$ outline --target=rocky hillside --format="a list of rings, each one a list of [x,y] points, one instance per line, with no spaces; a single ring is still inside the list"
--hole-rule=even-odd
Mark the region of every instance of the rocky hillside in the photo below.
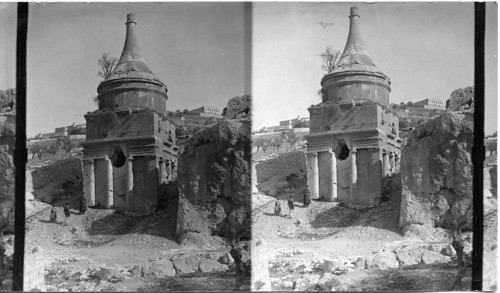
[[[404,231],[422,226],[453,228],[459,226],[465,229],[472,229],[472,164],[471,155],[473,135],[473,114],[469,112],[448,112],[417,127],[411,134],[402,152],[401,164],[402,194],[401,214],[399,223]]]
[[[12,263],[14,236],[13,238],[14,229],[15,177],[15,169],[13,160],[15,143],[15,90],[10,89],[6,91],[0,91],[0,288],[8,290],[11,290],[12,278]]]
[[[210,244],[211,235],[218,235],[225,238],[236,239],[250,239],[250,194],[251,122],[247,116],[241,119],[226,119],[209,128],[194,134],[187,142],[184,150],[179,159],[178,179],[179,183],[179,208],[177,222],[177,232],[182,242],[190,242],[204,246]],[[235,109],[230,108],[226,113],[246,113],[244,108]],[[234,104],[244,106],[243,102]]]

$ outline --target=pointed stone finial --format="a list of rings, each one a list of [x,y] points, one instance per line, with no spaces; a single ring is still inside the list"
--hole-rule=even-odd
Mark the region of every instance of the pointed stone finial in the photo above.
[[[132,23],[137,24],[135,20],[135,15],[134,13],[130,13],[128,14],[127,15],[127,20],[126,24]]]
[[[349,16],[350,18],[355,16],[360,17],[358,13],[358,7],[354,6],[355,7],[351,7],[350,10],[350,16]]]
[[[364,44],[361,37],[358,24],[358,20],[360,17],[358,10],[358,7],[351,7],[349,16],[350,20],[350,25],[348,37],[343,53],[336,66],[349,66],[353,64],[360,64],[365,65],[376,66],[375,65],[364,48]]]

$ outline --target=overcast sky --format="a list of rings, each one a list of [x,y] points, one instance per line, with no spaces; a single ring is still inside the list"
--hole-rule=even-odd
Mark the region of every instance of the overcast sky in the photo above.
[[[297,3],[253,3],[252,45],[245,45],[244,36],[245,29],[243,4],[237,3],[167,3],[159,4],[111,3],[83,4],[77,3],[55,4],[30,4],[28,47],[28,112],[27,131],[29,136],[42,132],[51,132],[55,127],[84,122],[83,113],[97,109],[92,100],[99,83],[97,60],[104,51],[119,58],[123,48],[126,14],[135,11],[138,23],[137,33],[143,56],[151,69],[168,87],[168,110],[190,109],[203,105],[211,105],[223,108],[231,97],[251,93],[254,98],[254,129],[275,125],[281,120],[308,116],[307,106],[321,102],[316,92],[320,87],[320,80],[324,74],[318,54],[328,45],[342,51],[347,38],[349,21],[349,7],[356,5],[360,8],[360,27],[365,46],[375,63],[392,81],[391,101],[396,103],[430,98],[447,99],[453,90],[473,85],[474,32],[473,3]],[[487,6],[486,61],[486,134],[492,133],[497,129],[497,98],[497,5],[489,2]],[[0,3],[0,81],[0,89],[15,87],[15,61],[16,3]],[[245,66],[244,55],[252,53],[252,67]],[[334,23],[324,29],[318,22]],[[252,88],[248,81],[251,70]]]
[[[0,3],[0,89],[4,90],[10,88],[15,88],[16,80],[15,72],[16,62],[16,41],[17,19],[17,3]]]
[[[78,3],[52,4],[30,4],[29,10],[27,98],[27,136],[54,131],[55,127],[68,125],[74,122],[85,123],[83,114],[97,108],[92,99],[96,95],[99,82],[97,61],[105,51],[118,58],[122,51],[125,38],[126,13],[136,13],[137,26],[136,33],[144,59],[154,74],[168,86],[167,110],[191,109],[204,105],[224,108],[230,98],[250,93],[249,76],[249,66],[245,66],[245,28],[243,3],[108,3],[82,4]]]
[[[474,85],[474,24],[473,3],[421,3],[255,3],[253,12],[253,61],[254,129],[278,124],[280,120],[309,116],[307,109],[310,105],[320,103],[320,98],[316,93],[320,86],[320,81],[325,72],[321,71],[321,59],[317,55],[329,45],[343,52],[348,35],[350,6],[358,6],[360,17],[359,24],[365,47],[375,63],[391,80],[390,102],[397,103],[411,101],[415,102],[427,98],[448,99],[453,90]],[[496,128],[497,97],[496,56],[497,21],[496,12],[487,14],[495,17],[487,21],[495,30],[489,30],[488,40],[496,40],[488,47],[487,56],[496,58],[487,60],[490,71],[496,73],[487,79],[486,118],[494,123],[486,123],[486,133],[493,133]],[[334,24],[325,28],[319,22]]]

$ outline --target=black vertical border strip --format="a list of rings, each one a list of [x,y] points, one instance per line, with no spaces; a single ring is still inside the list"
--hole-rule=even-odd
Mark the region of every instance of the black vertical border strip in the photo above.
[[[17,19],[16,64],[16,136],[14,156],[15,170],[15,234],[13,264],[13,290],[18,291],[23,291],[24,252],[25,236],[25,165],[27,156],[26,147],[26,58],[27,40],[28,18],[28,2],[18,3]]]
[[[252,187],[253,178],[253,171],[252,148],[253,140],[251,139],[253,130],[253,114],[254,110],[253,105],[252,78],[253,70],[252,65],[253,39],[252,41],[253,33],[252,35],[253,24],[252,20],[253,14],[253,2],[243,2],[244,18],[244,80],[244,94],[248,94],[252,96],[251,104],[250,129],[250,133],[248,134],[250,137],[249,147],[250,155],[249,161],[250,165],[250,176],[248,177],[250,181],[250,186]],[[253,239],[252,210],[252,188],[250,189],[250,200],[248,201],[249,207],[248,206],[249,212],[250,229],[249,233],[251,242]],[[252,267],[252,250],[250,247],[250,267]],[[252,277],[250,271],[250,278]]]
[[[485,73],[485,14],[486,6],[485,2],[474,2],[475,26],[475,60],[474,85],[475,89],[474,100],[474,133],[472,153],[473,163],[473,238],[472,265],[472,283],[471,289],[474,291],[482,291],[483,251],[483,166],[485,157],[484,146],[484,119],[485,99],[484,101]]]

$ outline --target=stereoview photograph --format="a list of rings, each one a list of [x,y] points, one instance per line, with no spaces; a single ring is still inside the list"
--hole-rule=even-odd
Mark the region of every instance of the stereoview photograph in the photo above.
[[[250,287],[251,113],[251,97],[249,84],[247,30],[245,5],[241,3],[93,3],[29,4],[27,118],[29,157],[26,174],[27,204],[24,291],[181,291],[246,290]]]
[[[253,91],[254,99],[252,167],[253,176],[252,227],[252,289],[266,291],[295,290],[299,291],[418,290],[428,291],[471,290],[472,233],[484,233],[483,290],[496,290],[497,206],[496,168],[497,106],[497,4],[488,2],[486,17],[486,135],[487,156],[484,166],[484,231],[475,231],[472,222],[473,175],[471,154],[474,132],[474,3],[425,3],[255,3],[253,7]]]

